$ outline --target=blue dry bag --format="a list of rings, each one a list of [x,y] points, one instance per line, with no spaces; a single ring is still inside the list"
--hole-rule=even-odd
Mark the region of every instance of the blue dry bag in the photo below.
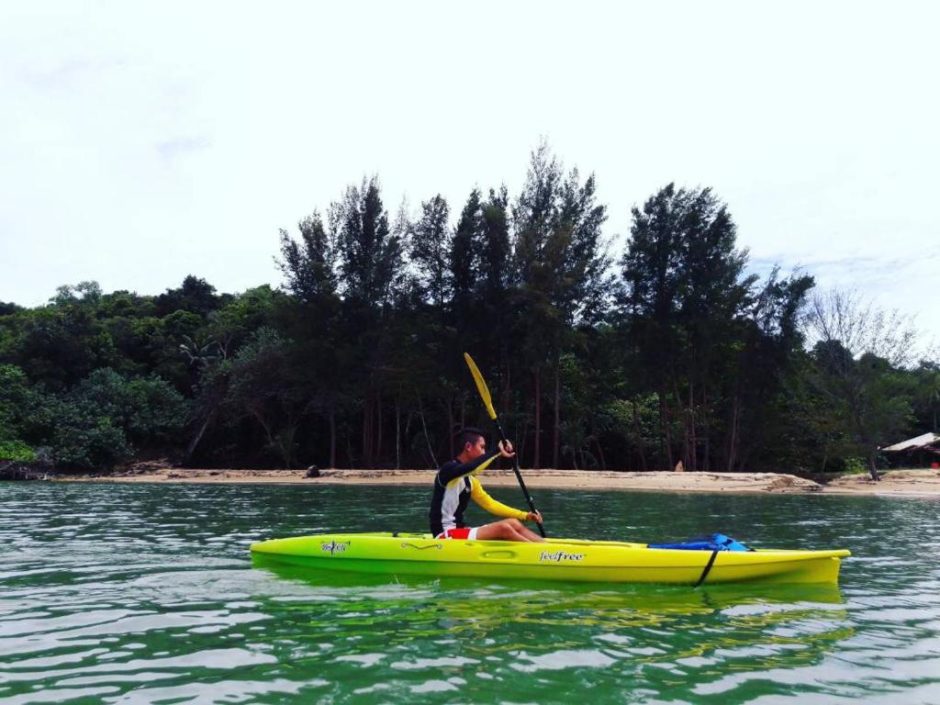
[[[752,551],[747,546],[723,534],[717,533],[706,536],[688,539],[682,542],[668,543],[648,544],[648,548],[667,549],[690,550],[727,551]]]

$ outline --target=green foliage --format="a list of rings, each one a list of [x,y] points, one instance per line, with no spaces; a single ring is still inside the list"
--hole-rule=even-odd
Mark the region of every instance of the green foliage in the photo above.
[[[912,426],[913,416],[912,404],[916,393],[916,376],[904,368],[914,333],[897,314],[888,315],[871,307],[851,292],[832,292],[827,296],[814,297],[807,327],[817,341],[811,354],[812,366],[807,369],[807,381],[814,393],[826,404],[837,412],[837,423],[848,448],[848,455],[866,457],[872,479],[877,479],[877,448],[890,443]]]
[[[285,229],[280,231],[282,258],[278,264],[286,280],[286,289],[302,302],[313,303],[334,294],[337,284],[335,268],[336,264],[336,254],[335,233],[328,232],[319,213],[315,212],[298,224],[301,239],[299,243],[293,240]]]
[[[0,317],[10,315],[18,312],[22,310],[22,308],[12,302],[8,303],[0,301]]]
[[[182,397],[161,379],[155,378],[127,379],[109,368],[95,371],[72,390],[68,396],[69,402],[83,409],[88,414],[107,418],[126,433],[131,442],[140,445],[150,445],[158,443],[179,430],[186,416],[186,404]]]
[[[14,365],[2,364],[0,368],[0,440],[13,437],[20,431],[23,420],[24,412],[30,403],[30,390],[28,381],[22,370]]]
[[[223,303],[223,298],[216,295],[216,289],[203,279],[190,275],[184,279],[181,286],[176,289],[169,289],[154,300],[156,311],[159,316],[166,316],[178,311],[192,313],[203,320]]]
[[[565,169],[544,143],[533,152],[521,190],[473,188],[456,215],[439,193],[423,201],[413,217],[404,207],[390,223],[376,177],[346,189],[322,217],[317,211],[300,222],[295,237],[281,230],[278,263],[284,276],[284,289],[261,286],[230,296],[194,275],[158,296],[103,291],[95,281],[60,287],[48,304],[33,309],[0,303],[0,443],[8,455],[48,448],[59,465],[99,470],[150,452],[170,454],[188,463],[237,465],[426,466],[452,454],[451,433],[461,424],[487,425],[460,355],[469,350],[484,370],[505,426],[521,451],[522,462],[584,468],[663,469],[681,459],[688,470],[827,470],[861,457],[872,468],[877,446],[938,427],[938,360],[910,367],[904,356],[912,341],[892,317],[833,298],[829,317],[812,296],[812,276],[773,271],[763,280],[749,273],[747,252],[737,247],[737,229],[729,208],[710,190],[665,186],[632,211],[627,248],[613,254],[594,177]],[[621,265],[612,280],[611,253]]]
[[[624,287],[622,302],[627,329],[636,351],[635,362],[646,381],[639,386],[646,394],[655,393],[659,400],[659,429],[666,454],[658,462],[671,468],[679,458],[690,471],[706,466],[732,470],[740,463],[740,421],[745,402],[741,379],[747,368],[742,356],[749,344],[759,344],[762,337],[749,319],[754,299],[752,290],[757,278],[745,275],[746,253],[736,250],[736,228],[726,207],[707,189],[687,191],[670,184],[646,201],[642,209],[634,208],[630,242],[621,261]]]
[[[844,459],[843,464],[843,471],[847,474],[853,475],[856,474],[865,474],[868,470],[864,458],[853,456]]]
[[[59,390],[66,388],[100,366],[107,365],[113,357],[114,347],[110,337],[95,314],[95,299],[83,300],[61,296],[58,304],[26,311],[17,316],[16,335],[10,346],[8,361],[19,366],[32,379],[41,379],[48,388]]]
[[[610,401],[604,408],[604,412],[608,420],[608,428],[617,429],[629,443],[639,449],[653,450],[658,443],[659,437],[659,398],[654,394],[625,399],[617,398]]]
[[[913,409],[919,427],[936,433],[940,432],[940,362],[922,359],[913,374]]]
[[[0,460],[6,460],[22,462],[30,462],[35,461],[37,457],[35,451],[29,446],[23,442],[18,440],[4,440],[0,439]]]
[[[134,456],[136,449],[159,449],[175,445],[175,438],[185,422],[188,410],[183,397],[163,380],[156,378],[126,378],[108,368],[95,371],[66,394],[52,402],[53,428],[50,441],[53,458],[63,466],[85,469],[107,469]]]
[[[378,179],[374,177],[359,187],[350,186],[341,201],[333,204],[330,217],[335,224],[336,240],[339,253],[339,269],[342,274],[341,287],[345,296],[353,301],[370,308],[389,305],[400,283],[403,249],[400,235],[392,232],[381,198]]]
[[[419,219],[408,227],[411,260],[417,268],[417,282],[420,288],[420,297],[442,311],[451,297],[452,285],[450,278],[449,255],[452,250],[451,235],[448,222],[449,216],[449,208],[445,199],[438,194],[421,205],[422,213]]]
[[[293,467],[296,449],[295,438],[299,422],[307,410],[308,392],[296,376],[297,367],[291,359],[292,345],[271,328],[259,329],[234,358],[228,371],[229,380],[225,403],[237,418],[245,417],[254,419],[264,430],[268,447],[288,467]]]
[[[66,403],[61,406],[59,420],[52,438],[52,453],[56,464],[62,467],[94,471],[107,470],[122,462],[128,460],[133,456],[133,452],[122,430],[114,426],[109,418],[102,416],[88,416],[86,407]]]
[[[41,441],[43,424],[48,420],[48,412],[46,398],[37,390],[31,386],[24,372],[17,366],[6,364],[0,364],[0,443],[7,443],[8,452],[13,453],[13,449],[27,447],[33,442]]]

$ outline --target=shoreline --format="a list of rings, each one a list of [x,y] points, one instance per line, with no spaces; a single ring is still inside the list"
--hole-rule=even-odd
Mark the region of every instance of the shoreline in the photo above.
[[[649,471],[645,472],[591,471],[542,469],[522,471],[526,486],[531,489],[567,489],[604,491],[705,492],[751,494],[827,494],[893,496],[940,496],[940,472],[935,469],[884,471],[881,482],[873,482],[865,475],[845,475],[823,484],[789,474],[775,473],[744,473]],[[57,475],[50,480],[57,482],[223,484],[379,485],[430,486],[435,470],[360,470],[322,469],[318,477],[306,477],[308,470],[182,469],[147,463],[126,471],[107,474]],[[517,481],[512,470],[488,469],[482,477],[487,487],[517,487]]]

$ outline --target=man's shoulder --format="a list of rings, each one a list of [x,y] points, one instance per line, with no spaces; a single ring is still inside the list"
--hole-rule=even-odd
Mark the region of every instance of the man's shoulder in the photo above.
[[[460,466],[461,464],[457,459],[451,459],[443,464],[438,470],[438,473],[444,472]]]
[[[435,483],[443,487],[454,479],[459,476],[459,472],[455,474],[461,464],[458,460],[454,459],[443,464],[438,470],[435,476]]]

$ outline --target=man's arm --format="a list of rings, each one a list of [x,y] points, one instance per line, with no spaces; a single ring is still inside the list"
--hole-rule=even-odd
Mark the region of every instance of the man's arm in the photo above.
[[[471,477],[471,497],[481,508],[490,513],[498,516],[514,518],[524,521],[529,517],[529,513],[524,511],[513,508],[498,501],[491,497],[483,488],[482,484],[475,478]]]
[[[460,464],[455,462],[447,464],[441,468],[438,474],[439,481],[442,485],[446,485],[453,480],[478,470],[485,469],[495,458],[499,456],[499,452],[493,452],[481,456],[468,463]]]

